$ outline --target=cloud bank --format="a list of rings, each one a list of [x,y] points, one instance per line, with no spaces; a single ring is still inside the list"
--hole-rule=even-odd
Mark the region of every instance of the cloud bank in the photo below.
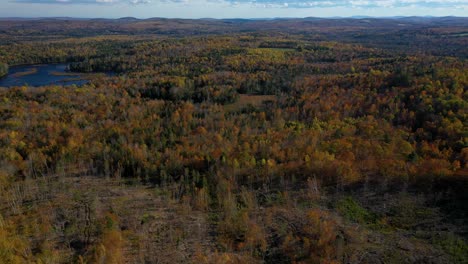
[[[236,3],[250,3],[256,5],[274,6],[274,5],[286,7],[305,8],[335,8],[339,7],[350,8],[400,8],[409,7],[442,8],[464,8],[468,7],[468,0],[227,0]]]
[[[26,3],[32,4],[30,3],[39,4],[62,4],[66,5],[79,4],[91,4],[102,5],[125,4],[137,5],[140,4],[147,4],[151,2],[150,0],[17,0],[14,2],[19,3],[23,3],[28,4]]]
[[[407,7],[442,8],[452,8],[461,9],[468,8],[468,0],[213,0],[220,2],[226,2],[235,5],[244,4],[248,4],[259,7],[271,7],[294,8],[336,8],[340,7],[349,8],[363,8],[367,9],[372,8],[403,8]],[[15,2],[20,3],[54,4],[90,4],[107,5],[124,3],[134,5],[150,3],[150,0],[14,0]],[[171,2],[178,3],[182,0],[154,0],[154,2]],[[186,0],[185,2],[190,2],[190,0]]]

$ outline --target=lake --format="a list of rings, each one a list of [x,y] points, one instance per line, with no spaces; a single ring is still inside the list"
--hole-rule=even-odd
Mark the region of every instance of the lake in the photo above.
[[[40,65],[34,65],[12,66],[10,68],[7,76],[0,78],[0,87],[4,87],[21,86],[26,85],[31,86],[60,85],[73,85],[71,84],[81,85],[90,82],[82,77],[84,76],[77,73],[71,73],[66,71],[68,64],[42,64]]]

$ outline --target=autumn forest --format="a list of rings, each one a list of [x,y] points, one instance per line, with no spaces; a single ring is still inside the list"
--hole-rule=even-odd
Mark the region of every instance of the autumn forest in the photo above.
[[[0,263],[468,263],[468,18],[437,18],[409,17],[386,19],[283,19],[271,20],[93,19],[0,20],[0,78],[19,65],[67,63],[67,74],[81,74],[87,81],[80,85],[12,86],[0,88]]]

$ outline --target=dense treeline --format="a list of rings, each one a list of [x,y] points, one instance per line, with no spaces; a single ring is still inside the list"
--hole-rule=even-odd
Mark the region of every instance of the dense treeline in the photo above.
[[[322,41],[326,40],[344,43],[356,43],[381,48],[391,49],[394,53],[446,56],[468,57],[468,52],[466,48],[466,26],[468,22],[467,17],[415,17],[379,19],[375,18],[367,18],[357,19],[349,18],[335,19],[313,18],[301,19],[282,19],[264,20],[232,19],[210,20],[176,19],[152,18],[143,20],[131,18],[126,18],[114,20],[75,19],[58,19],[6,20],[0,21],[0,45],[16,44],[21,41],[28,42],[44,40],[59,40],[65,37],[84,37],[95,36],[99,38],[104,35],[113,38],[117,38],[121,36],[132,36],[132,40],[156,36],[165,36],[176,37],[236,34],[248,32],[258,35],[268,36],[289,35],[301,36],[310,41]],[[264,42],[264,47],[273,45],[286,47],[293,42],[275,43],[275,39]]]
[[[467,113],[468,107],[468,67],[464,56],[454,57],[440,48],[437,56],[421,56],[411,46],[406,54],[389,42],[365,45],[311,40],[298,33],[285,36],[281,33],[153,39],[146,36],[131,42],[130,37],[89,38],[46,42],[42,44],[24,43],[5,47],[0,59],[10,64],[49,62],[70,62],[70,70],[84,72],[115,72],[116,76],[96,78],[84,86],[13,87],[0,89],[0,185],[2,202],[0,212],[0,262],[156,263],[173,261],[203,263],[350,263],[405,262],[462,263],[468,259],[467,231],[468,149]]]

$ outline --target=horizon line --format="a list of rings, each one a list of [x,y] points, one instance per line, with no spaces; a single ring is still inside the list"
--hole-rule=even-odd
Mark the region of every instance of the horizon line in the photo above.
[[[401,18],[468,18],[468,16],[445,15],[441,16],[427,15],[415,15],[401,16],[397,15],[391,16],[378,16],[356,15],[351,16],[325,16],[321,17],[317,16],[297,17],[292,16],[290,17],[269,17],[257,18],[253,17],[249,18],[235,17],[215,18],[211,17],[187,18],[181,17],[145,17],[147,18],[129,16],[119,17],[83,17],[61,16],[40,16],[36,17],[24,16],[0,16],[0,19],[81,19],[85,20],[100,19],[107,19],[111,20],[126,19],[145,20],[150,19],[175,19],[198,20],[234,20],[232,19],[241,20],[264,20],[287,19],[305,19],[309,18],[326,19],[363,19],[367,18],[378,19]]]

